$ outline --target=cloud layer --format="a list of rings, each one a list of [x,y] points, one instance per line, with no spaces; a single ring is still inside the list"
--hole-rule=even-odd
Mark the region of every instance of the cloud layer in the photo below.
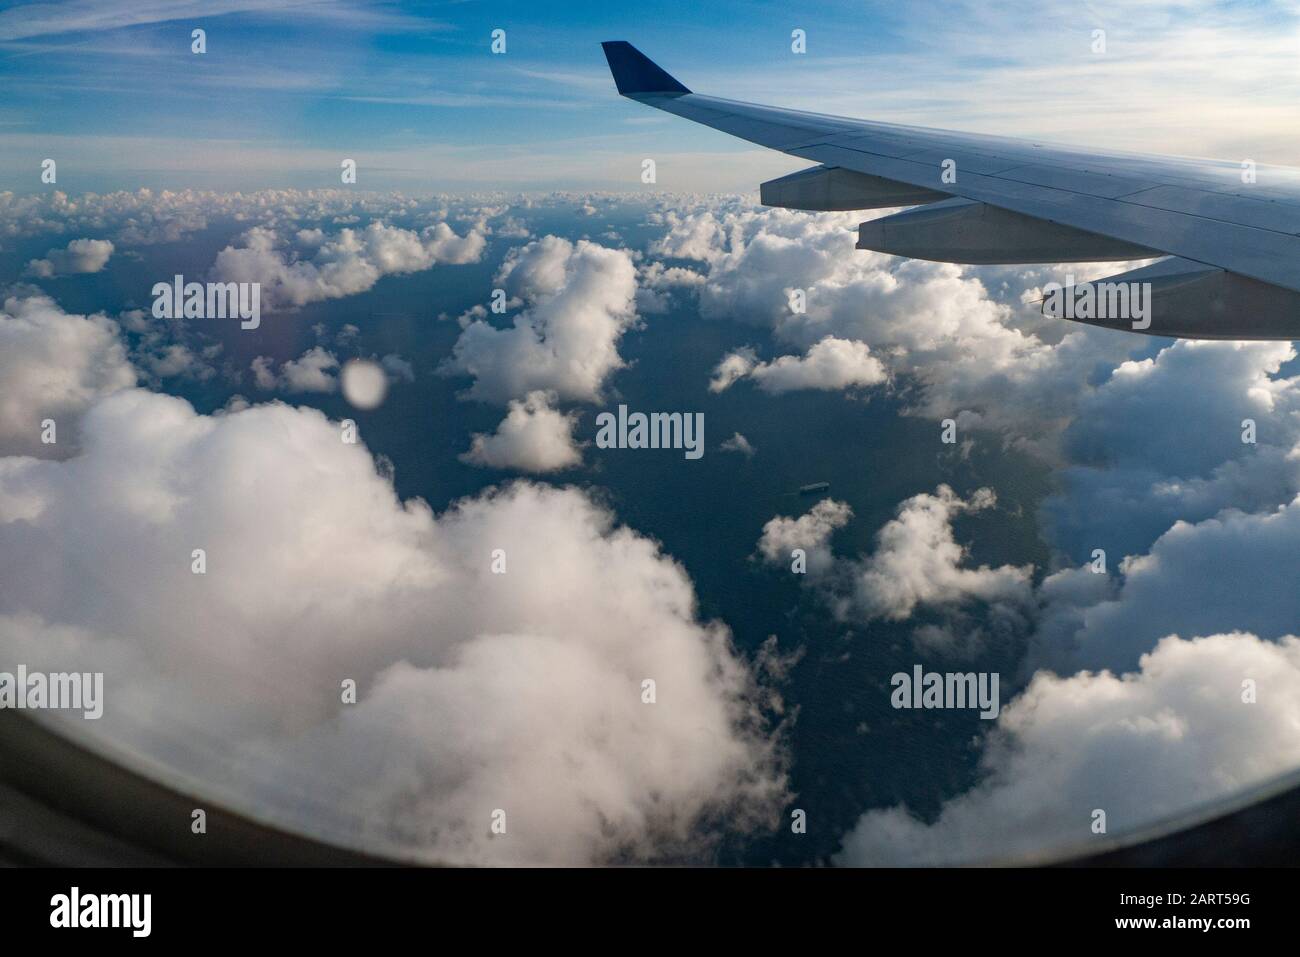
[[[418,500],[400,501],[363,446],[344,441],[339,426],[314,410],[270,404],[204,417],[180,399],[129,389],[100,401],[85,414],[83,451],[68,462],[0,459],[0,616],[8,653],[32,667],[106,671],[107,712],[95,730],[272,817],[404,855],[477,863],[577,863],[704,856],[723,825],[742,831],[769,822],[783,795],[782,760],[761,716],[755,675],[733,651],[725,627],[698,621],[692,585],[678,565],[579,491],[519,483],[466,500],[437,516]],[[340,703],[345,678],[358,682],[358,704]],[[508,834],[491,835],[491,814],[506,810]],[[192,571],[195,548],[205,550],[205,574]],[[655,704],[642,700],[647,678],[658,687]]]
[[[299,235],[298,242],[313,249],[309,258],[286,246],[275,232],[265,227],[256,226],[244,233],[241,246],[227,246],[218,255],[209,275],[215,281],[260,283],[262,302],[269,308],[294,307],[317,301],[344,297],[369,290],[384,275],[423,271],[438,263],[460,264],[478,261],[486,244],[483,234],[474,230],[460,237],[444,221],[418,232],[372,221],[363,229],[343,228],[336,236]]]
[[[846,839],[837,863],[866,866],[945,863],[1000,860],[1067,847],[1086,850],[1096,810],[1105,811],[1107,834],[1122,832],[1220,799],[1300,765],[1300,639],[1291,636],[1275,644],[1245,633],[1231,633],[1190,640],[1169,636],[1142,658],[1138,670],[1124,674],[1082,672],[1064,679],[1044,671],[1005,708],[981,755],[982,783],[945,804],[933,822],[922,821],[903,806],[867,812]],[[1246,680],[1254,682],[1256,702],[1243,701]]]

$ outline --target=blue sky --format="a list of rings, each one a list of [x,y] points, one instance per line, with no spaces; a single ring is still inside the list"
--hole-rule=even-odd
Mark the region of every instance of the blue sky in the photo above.
[[[0,187],[26,193],[43,187],[33,172],[47,155],[60,160],[60,188],[73,193],[86,189],[338,185],[338,163],[348,156],[360,162],[359,188],[435,191],[639,188],[640,158],[656,156],[665,190],[750,189],[759,179],[802,165],[616,98],[598,45],[602,39],[628,38],[700,92],[895,121],[1279,163],[1296,162],[1300,42],[1295,3],[1031,3],[822,3],[794,11],[785,3],[429,3],[140,0],[73,1],[13,5],[0,10],[0,73],[8,95],[0,109],[0,149],[6,156]],[[507,54],[490,54],[490,33],[498,27],[507,32]],[[207,30],[207,54],[190,53],[190,30]],[[798,27],[807,33],[807,54],[792,54],[789,34]],[[1091,49],[1096,29],[1107,31],[1104,55]]]

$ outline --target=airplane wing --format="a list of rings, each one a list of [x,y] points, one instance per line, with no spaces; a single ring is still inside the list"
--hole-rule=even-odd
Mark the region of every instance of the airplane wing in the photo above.
[[[1081,283],[1044,298],[1044,313],[1111,328],[1165,336],[1214,339],[1300,339],[1300,169],[1236,162],[1101,151],[1016,139],[860,120],[734,101],[694,93],[624,40],[602,44],[620,95],[819,165],[761,185],[763,204],[811,211],[913,207],[860,225],[858,248],[936,261],[977,264],[1114,261],[1164,257],[1147,266],[1091,284]]]

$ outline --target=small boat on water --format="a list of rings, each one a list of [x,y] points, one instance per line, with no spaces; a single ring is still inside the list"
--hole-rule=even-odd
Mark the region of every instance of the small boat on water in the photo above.
[[[830,487],[830,483],[825,481],[802,485],[799,489],[799,494],[814,494],[828,490]]]

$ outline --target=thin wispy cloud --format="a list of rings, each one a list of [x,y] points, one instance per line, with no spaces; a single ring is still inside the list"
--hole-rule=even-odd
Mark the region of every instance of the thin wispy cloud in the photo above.
[[[250,13],[279,18],[310,19],[345,21],[356,27],[395,29],[436,28],[439,24],[412,16],[392,5],[330,0],[151,0],[67,0],[61,3],[24,3],[0,13],[0,41],[73,33],[109,31],[150,24],[189,20],[204,20],[239,13]]]
[[[6,122],[60,136],[58,148],[78,150],[71,138],[115,137],[111,168],[157,169],[156,141],[183,155],[211,138],[229,141],[223,164],[249,188],[281,183],[286,164],[265,165],[265,152],[298,151],[324,174],[363,149],[388,154],[427,145],[426,161],[385,159],[383,167],[429,171],[454,148],[461,161],[435,167],[439,180],[483,186],[575,188],[589,175],[593,187],[635,186],[645,156],[671,167],[666,187],[684,190],[753,188],[771,166],[723,174],[688,156],[750,152],[749,146],[717,132],[654,115],[616,96],[598,42],[619,36],[632,39],[693,88],[706,93],[842,115],[1117,148],[1288,164],[1300,151],[1296,106],[1300,83],[1300,16],[1293,0],[1243,5],[1215,2],[1124,4],[1064,2],[993,7],[971,2],[922,3],[892,10],[838,8],[729,17],[725,36],[709,28],[722,14],[699,12],[695,30],[668,29],[652,15],[659,2],[636,14],[613,11],[599,26],[578,13],[505,2],[491,11],[506,33],[506,52],[491,53],[492,21],[475,4],[430,8],[371,3],[81,3],[23,4],[0,13],[0,78],[17,97]],[[0,173],[0,186],[20,190],[40,188],[30,169],[50,152],[0,132],[0,147],[20,151],[17,168]],[[200,22],[209,30],[207,54],[190,53],[189,27]],[[792,18],[808,35],[807,54],[790,52]],[[92,162],[97,189],[123,186]],[[379,188],[410,186],[394,180],[368,184]],[[534,163],[513,162],[520,152],[538,157]]]

